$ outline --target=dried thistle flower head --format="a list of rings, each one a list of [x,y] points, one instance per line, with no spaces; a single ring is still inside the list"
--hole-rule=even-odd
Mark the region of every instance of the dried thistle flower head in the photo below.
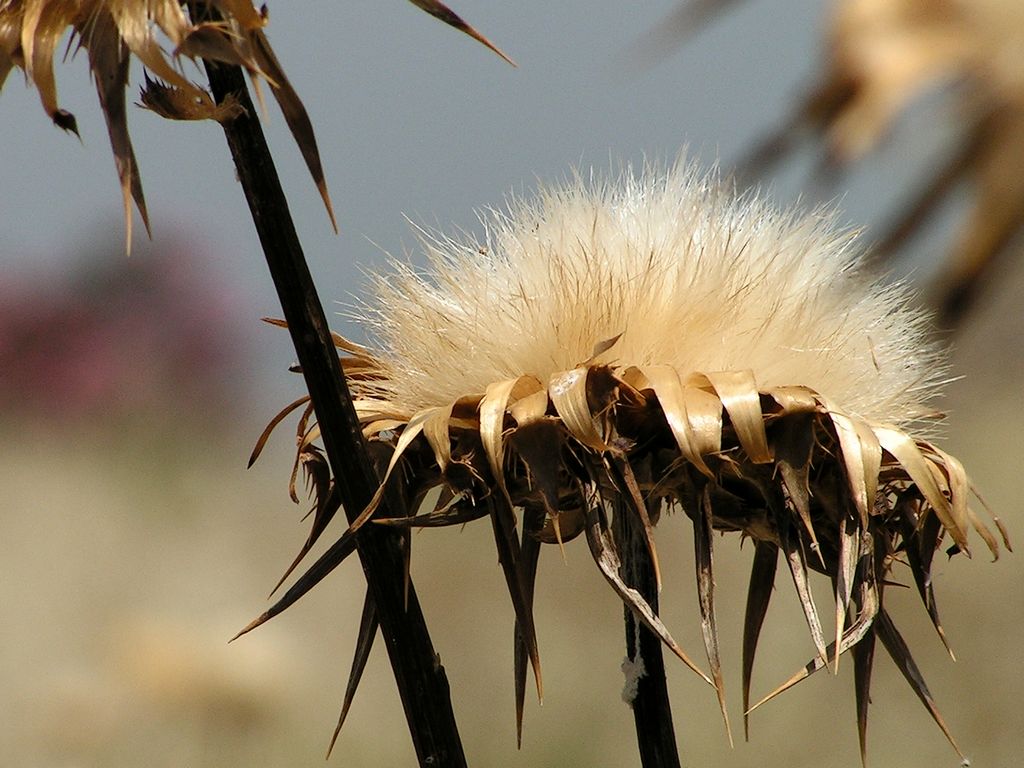
[[[908,565],[927,611],[942,636],[931,585],[932,558],[947,539],[955,551],[967,552],[972,528],[996,555],[999,544],[968,504],[969,482],[959,461],[911,431],[917,429],[943,376],[941,352],[926,339],[926,322],[900,287],[870,283],[859,275],[851,235],[835,231],[828,215],[781,212],[752,197],[736,199],[714,179],[681,165],[664,175],[654,170],[608,182],[579,180],[486,216],[486,241],[423,237],[431,265],[423,274],[399,263],[374,280],[374,298],[357,313],[375,338],[372,350],[338,339],[366,437],[387,454],[387,478],[401,478],[415,500],[440,487],[437,504],[411,517],[376,521],[401,526],[443,526],[490,516],[516,616],[516,681],[520,723],[527,657],[541,686],[531,607],[540,544],[564,544],[582,533],[602,574],[642,623],[715,689],[726,713],[714,617],[713,531],[740,533],[756,544],[743,643],[743,710],[750,712],[749,685],[755,650],[780,557],[796,587],[817,656],[768,698],[853,651],[862,749],[874,646],[879,639],[948,737],[948,732],[883,599],[896,565]],[[692,523],[708,674],[677,644],[648,602],[622,578],[616,522],[638,520],[657,571],[653,526],[665,510],[681,510]],[[300,560],[338,507],[307,410],[299,426],[299,462],[310,471],[318,499],[313,529]],[[250,629],[289,606],[354,549],[353,532],[373,516],[383,494],[383,490],[325,557]],[[810,571],[822,572],[831,582],[835,606],[823,614],[812,598]]]
[[[229,121],[242,113],[242,107],[230,97],[218,105],[206,90],[188,79],[182,66],[185,60],[207,60],[242,66],[249,72],[261,101],[260,80],[266,81],[280,107],[318,189],[333,227],[337,228],[313,129],[303,103],[287,78],[263,30],[269,20],[266,4],[257,10],[249,0],[198,0],[188,3],[188,16],[179,0],[0,0],[0,89],[13,67],[21,68],[38,91],[44,109],[57,126],[77,134],[77,118],[59,105],[53,67],[54,52],[67,31],[72,30],[68,48],[86,49],[106,122],[121,186],[128,248],[131,243],[131,206],[133,199],[148,233],[149,221],[138,169],[127,126],[125,91],[128,83],[130,58],[135,55],[146,69],[140,104],[167,119]],[[444,4],[437,0],[411,0],[415,5],[473,38],[513,65],[512,59]],[[165,42],[172,46],[170,54],[162,47]]]
[[[682,372],[752,370],[761,388],[802,384],[830,397],[852,415],[903,424],[925,414],[936,384],[944,374],[938,350],[927,339],[927,323],[899,287],[870,286],[855,270],[852,233],[835,231],[830,213],[778,213],[753,196],[737,201],[713,179],[679,168],[667,176],[587,184],[579,180],[563,189],[545,191],[535,202],[515,201],[509,214],[492,212],[484,219],[489,232],[485,244],[428,236],[423,239],[431,267],[426,275],[400,263],[373,281],[374,301],[364,307],[363,319],[378,343],[383,376],[365,390],[408,417],[427,407],[447,405],[461,395],[484,391],[493,382],[530,374],[544,382],[590,358],[597,343],[616,337],[615,345],[603,356],[618,367],[670,365]]]

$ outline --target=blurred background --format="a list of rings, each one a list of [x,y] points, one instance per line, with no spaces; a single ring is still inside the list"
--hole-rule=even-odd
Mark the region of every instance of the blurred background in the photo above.
[[[302,392],[286,333],[258,321],[280,310],[218,125],[172,123],[135,108],[129,118],[154,229],[150,244],[137,223],[133,254],[126,258],[118,189],[104,126],[83,61],[58,67],[61,104],[77,115],[82,142],[55,129],[16,70],[0,95],[0,605],[0,755],[17,767],[320,765],[340,707],[364,590],[359,565],[348,563],[284,615],[228,647],[226,640],[264,608],[267,593],[305,538],[306,528],[285,490],[294,447],[285,425],[253,470],[244,469],[250,449],[269,417]],[[1019,498],[1024,420],[1024,276],[1013,237],[1019,216],[1013,148],[966,154],[1016,102],[978,84],[995,82],[982,53],[1024,70],[1007,52],[1024,34],[1014,3],[974,0],[1001,34],[991,43],[958,2],[912,0],[697,2],[522,4],[460,0],[452,6],[519,63],[518,70],[404,2],[272,4],[269,37],[314,121],[341,231],[336,237],[275,106],[265,123],[307,255],[328,311],[340,311],[363,286],[361,270],[416,248],[408,223],[477,231],[474,209],[564,177],[573,167],[605,169],[688,154],[705,165],[743,163],[742,182],[763,185],[780,203],[832,201],[868,242],[884,243],[920,207],[925,227],[898,242],[880,268],[915,282],[933,303],[979,230],[993,242],[969,304],[942,322],[953,348],[945,447],[964,462],[985,499],[1021,540]],[[413,575],[449,679],[468,758],[473,765],[638,766],[631,714],[621,699],[622,608],[580,542],[542,557],[536,609],[546,694],[543,708],[528,697],[523,748],[515,751],[511,609],[486,525],[417,534]],[[1016,657],[1024,635],[1024,563],[1011,553],[992,566],[980,548],[973,562],[959,556],[937,570],[938,605],[959,662],[951,664],[911,590],[892,590],[893,609],[951,729],[974,766],[1015,766],[1024,748],[1023,673]],[[669,664],[678,738],[686,766],[855,766],[859,764],[850,663],[835,677],[822,673],[754,713],[750,741],[729,749],[713,695],[680,665]],[[874,767],[958,766],[959,760],[887,658],[879,658],[873,688],[868,761]],[[377,647],[331,763],[357,767],[416,763],[382,645]],[[790,675],[814,653],[791,585],[780,579],[754,672],[755,697]],[[667,518],[659,528],[666,623],[691,654],[701,647],[687,523]],[[750,551],[727,538],[717,551],[727,693],[738,734],[740,630]],[[359,331],[338,315],[335,329],[358,339]]]

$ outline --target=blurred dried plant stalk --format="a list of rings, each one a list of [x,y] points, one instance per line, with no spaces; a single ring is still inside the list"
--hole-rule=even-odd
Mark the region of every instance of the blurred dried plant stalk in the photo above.
[[[128,131],[125,91],[128,84],[131,56],[137,57],[146,70],[141,104],[168,119],[229,121],[241,109],[236,102],[216,104],[208,92],[185,76],[182,61],[203,59],[241,66],[248,71],[260,95],[259,82],[265,80],[282,111],[320,193],[333,227],[337,228],[312,125],[305,108],[274,53],[263,30],[269,19],[266,5],[257,10],[249,0],[202,0],[188,3],[188,16],[179,0],[0,0],[0,89],[14,66],[22,69],[39,94],[44,109],[57,126],[77,134],[77,118],[59,105],[52,59],[61,40],[70,29],[69,50],[85,49],[106,122],[122,191],[127,243],[131,243],[131,206],[133,199],[148,233],[149,221],[137,164]],[[511,63],[511,59],[441,2],[413,0],[414,4],[479,41]]]
[[[943,321],[954,323],[967,307],[984,273],[1010,244],[1024,221],[1024,60],[1020,54],[1024,41],[1024,5],[1014,0],[844,0],[836,9],[828,42],[829,64],[825,76],[803,106],[801,119],[827,138],[833,158],[840,164],[852,163],[876,146],[901,110],[931,87],[948,85],[948,97],[962,126],[959,143],[916,196],[893,221],[875,249],[878,255],[889,255],[912,236],[960,181],[969,181],[973,200],[934,289]]]
[[[355,531],[365,523],[434,528],[489,517],[515,613],[517,728],[521,726],[528,659],[542,688],[531,605],[540,546],[584,537],[598,568],[637,619],[715,690],[728,728],[715,622],[713,552],[716,530],[755,542],[743,642],[743,700],[745,713],[852,651],[859,727],[864,750],[873,654],[879,639],[945,734],[953,741],[884,602],[886,588],[906,567],[943,642],[932,586],[933,558],[944,545],[968,555],[972,528],[997,557],[998,541],[969,505],[970,483],[960,462],[925,438],[934,415],[928,405],[945,375],[939,350],[927,340],[927,319],[913,309],[903,288],[870,283],[858,273],[851,235],[834,231],[829,215],[780,212],[753,198],[736,200],[714,180],[682,167],[611,183],[579,181],[486,216],[487,242],[458,241],[422,233],[430,265],[425,275],[401,263],[375,280],[375,299],[357,312],[376,340],[375,350],[336,338],[367,440],[384,455],[386,478],[377,497],[333,546],[248,631],[290,606],[352,552]],[[680,647],[647,601],[623,581],[613,524],[617,516],[636,516],[657,570],[654,525],[669,512],[682,512],[692,525],[700,618],[710,672],[706,672]],[[749,695],[754,657],[780,557],[796,588],[816,653],[807,665],[752,706]],[[308,406],[300,419],[295,472],[304,467],[316,500],[311,534],[286,577],[322,534],[338,505]],[[388,481],[401,483],[412,500],[410,518],[381,520],[373,516]],[[342,719],[357,685],[377,626],[365,612]],[[819,611],[810,588],[813,570],[830,579],[835,607]],[[301,398],[279,414],[259,439],[254,460],[274,426],[305,403]]]
[[[1017,0],[835,0],[825,41],[821,73],[778,131],[760,144],[741,165],[742,172],[762,174],[806,140],[822,141],[835,168],[849,167],[878,146],[907,106],[938,87],[959,124],[959,139],[921,187],[908,193],[903,208],[885,225],[872,258],[887,258],[914,236],[955,187],[965,181],[971,190],[972,204],[932,289],[943,324],[956,324],[996,259],[1008,249],[1024,222],[1024,97],[1024,5]],[[685,3],[649,37],[661,54],[733,4],[737,0],[695,0]]]

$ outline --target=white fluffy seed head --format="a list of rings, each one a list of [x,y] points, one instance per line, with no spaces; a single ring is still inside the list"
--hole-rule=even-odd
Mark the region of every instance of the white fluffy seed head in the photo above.
[[[832,213],[781,211],[752,196],[737,198],[717,180],[682,164],[665,173],[652,169],[611,180],[576,179],[562,188],[542,190],[533,201],[512,200],[506,213],[491,210],[484,214],[485,240],[423,236],[430,267],[423,272],[395,261],[387,273],[373,275],[373,299],[358,310],[356,319],[366,326],[386,375],[362,394],[385,400],[404,412],[448,404],[460,396],[483,393],[489,383],[531,373],[541,381],[590,359],[596,344],[622,334],[603,359],[617,366],[669,364],[682,373],[751,369],[760,388],[794,385],[810,387],[853,416],[901,425],[923,416],[944,370],[938,349],[927,340],[927,319],[910,305],[905,287],[870,282],[858,273],[853,234],[835,229]]]

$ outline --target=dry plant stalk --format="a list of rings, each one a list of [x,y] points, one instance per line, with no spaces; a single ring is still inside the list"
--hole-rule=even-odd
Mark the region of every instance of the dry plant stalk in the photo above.
[[[581,180],[485,216],[486,242],[458,241],[422,233],[430,265],[425,274],[400,263],[374,279],[375,298],[355,313],[376,339],[373,350],[335,336],[366,438],[389,453],[388,478],[401,477],[418,506],[431,490],[441,489],[436,504],[402,520],[373,517],[384,488],[328,553],[247,631],[286,609],[343,560],[355,530],[367,522],[405,527],[447,526],[489,517],[515,614],[517,728],[521,726],[527,659],[542,690],[532,608],[537,559],[542,542],[563,547],[581,535],[601,573],[637,618],[714,690],[728,726],[715,620],[713,554],[716,533],[736,533],[755,542],[743,644],[744,714],[851,651],[854,657],[860,738],[864,750],[873,652],[879,639],[947,737],[954,742],[884,602],[886,587],[899,563],[908,567],[935,628],[945,643],[932,589],[932,560],[943,545],[969,555],[972,529],[997,557],[997,540],[969,505],[970,483],[959,461],[925,438],[933,414],[928,405],[945,376],[941,353],[927,338],[927,319],[911,307],[904,287],[869,283],[859,274],[851,234],[836,232],[827,213],[778,212],[756,198],[735,199],[712,178],[679,165],[666,175],[651,170],[610,183]],[[692,524],[707,672],[677,643],[649,603],[623,581],[613,516],[630,515],[641,527],[657,574],[654,525],[672,511],[683,513]],[[806,666],[754,704],[749,697],[754,656],[780,558],[795,586],[817,654]],[[296,467],[306,469],[316,502],[312,533],[289,573],[321,534],[337,508],[308,407],[299,422]],[[819,610],[810,593],[811,572],[823,573],[831,582],[835,606]],[[369,644],[361,641],[345,701],[350,705]],[[277,422],[303,405],[300,399],[281,412],[261,438],[254,457]]]
[[[133,198],[148,229],[148,217],[127,128],[125,93],[132,54],[145,65],[142,104],[170,119],[214,119],[222,124],[285,315],[291,319],[296,350],[321,419],[330,463],[344,477],[336,496],[357,511],[372,494],[377,481],[327,329],[325,320],[258,118],[248,96],[242,69],[246,69],[258,89],[261,77],[269,83],[334,221],[310,121],[261,30],[267,19],[265,6],[258,13],[247,0],[198,0],[188,3],[191,22],[183,15],[182,3],[171,0],[0,0],[0,87],[16,65],[39,92],[46,112],[58,126],[77,133],[76,118],[58,106],[52,62],[57,43],[69,28],[73,33],[68,45],[86,49],[108,127],[123,192],[128,246],[131,242],[130,206]],[[465,765],[465,759],[452,711],[445,673],[432,649],[425,624],[408,581],[403,605],[399,557],[393,537],[380,530],[377,535],[361,535],[359,549],[368,583],[364,623],[384,626],[393,668],[417,755],[424,764]],[[418,4],[508,59],[483,37],[440,2]],[[214,97],[180,73],[184,57],[204,65]],[[161,47],[160,36],[175,44],[170,55]]]
[[[972,200],[970,209],[953,242],[935,288],[943,321],[954,322],[965,309],[996,258],[1005,251],[1024,223],[1024,65],[1019,52],[1024,41],[1024,5],[1014,0],[842,0],[835,8],[826,44],[827,60],[824,76],[811,90],[796,119],[825,139],[833,160],[841,165],[851,164],[876,147],[905,108],[933,88],[946,88],[946,108],[961,127],[958,143],[891,222],[876,248],[877,256],[889,255],[916,233],[958,184],[968,182]]]
[[[1024,41],[1024,5],[1017,0],[835,0],[823,46],[823,60],[817,77],[778,130],[761,141],[740,164],[742,174],[762,174],[807,141],[816,141],[826,150],[828,170],[845,169],[878,147],[906,108],[930,92],[942,89],[944,108],[960,129],[956,141],[919,188],[909,192],[901,210],[884,226],[872,258],[888,258],[913,237],[959,185],[967,184],[972,202],[933,288],[942,323],[954,324],[967,309],[998,258],[1006,252],[1024,225],[1024,65],[1020,52]],[[735,5],[737,0],[688,0],[647,36],[661,57],[717,15]]]

